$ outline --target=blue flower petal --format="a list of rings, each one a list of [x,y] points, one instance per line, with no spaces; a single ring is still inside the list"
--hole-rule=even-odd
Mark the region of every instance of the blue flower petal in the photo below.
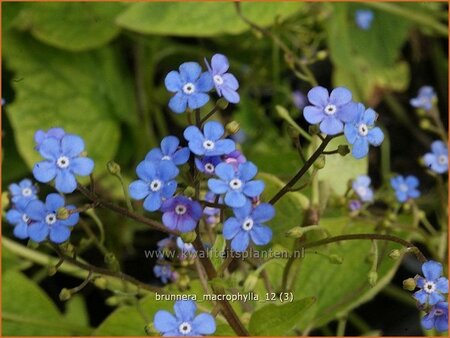
[[[428,294],[424,291],[422,290],[420,290],[416,292],[412,295],[420,304],[424,304],[426,303],[428,298]]]
[[[49,211],[55,212],[60,208],[64,206],[65,204],[64,198],[60,195],[55,193],[51,193],[53,194],[50,194],[46,197],[45,206]]]
[[[178,320],[183,321],[190,322],[194,320],[196,309],[197,308],[195,302],[190,300],[179,300],[181,301],[176,301],[174,307],[175,314]]]
[[[212,178],[208,180],[208,187],[213,193],[218,194],[222,194],[228,191],[229,186],[224,181]]]
[[[154,148],[148,152],[145,158],[146,161],[157,162],[162,160],[163,154],[159,148]]]
[[[169,101],[169,108],[174,112],[179,114],[185,112],[187,107],[188,99],[187,95],[186,95],[181,92],[177,92]]]
[[[175,331],[178,327],[178,323],[176,318],[172,314],[167,311],[159,310],[161,311],[157,311],[155,315],[153,320],[154,326],[159,332],[164,333],[171,331]]]
[[[447,315],[436,316],[438,317],[435,320],[434,326],[438,332],[443,332],[448,331],[448,308],[447,310]],[[448,305],[446,306],[448,307]]]
[[[342,87],[338,87],[334,89],[333,89],[330,95],[329,100],[330,103],[335,105],[339,107],[339,106],[343,106],[350,102],[352,100],[352,96],[351,91],[350,91],[346,88]]]
[[[206,151],[203,146],[203,142],[199,139],[194,139],[196,140],[189,141],[188,145],[191,152],[195,154],[196,155],[203,155],[207,152]]]
[[[367,138],[370,144],[374,146],[378,146],[383,142],[384,138],[384,134],[380,128],[379,127],[375,127],[368,132]]]
[[[406,177],[405,182],[408,186],[410,188],[414,188],[418,187],[419,183],[419,180],[414,176],[410,175]]]
[[[246,183],[243,189],[243,193],[249,197],[256,197],[260,195],[263,191],[265,186],[264,182],[260,180],[255,180]]]
[[[159,163],[158,171],[159,175],[159,178],[164,181],[166,181],[174,179],[179,173],[179,169],[170,161],[163,161]]]
[[[210,73],[208,72],[203,72],[200,77],[195,84],[196,90],[198,92],[209,92],[214,87],[214,83],[213,78],[212,78]]]
[[[446,155],[448,154],[448,150],[444,142],[440,141],[434,141],[431,145],[431,151],[437,155]]]
[[[193,110],[196,109],[200,108],[206,104],[209,100],[209,95],[201,92],[196,92],[198,93],[194,93],[188,96],[188,104],[189,108]]]
[[[239,84],[236,78],[233,74],[227,73],[222,76],[225,85],[227,86],[223,86],[230,90],[235,91],[239,88]]]
[[[369,108],[363,112],[362,122],[366,124],[367,125],[372,125],[374,124],[377,117],[377,114],[373,109]]]
[[[189,148],[185,147],[178,150],[173,154],[172,159],[173,163],[176,165],[180,165],[184,164],[188,161],[190,156],[190,152]]]
[[[275,210],[273,206],[271,204],[267,203],[261,203],[253,210],[252,214],[252,218],[258,223],[262,223],[271,220],[275,215]]]
[[[50,230],[50,240],[55,243],[57,244],[65,242],[70,236],[70,231],[68,227],[61,225],[53,225]]]
[[[13,233],[15,237],[20,239],[24,239],[28,238],[28,225],[26,224],[27,223],[21,222],[16,226],[14,228]]]
[[[233,239],[231,243],[231,247],[234,251],[239,252],[244,252],[247,248],[249,244],[249,236],[248,232],[241,230]]]
[[[227,163],[221,163],[217,165],[215,169],[215,173],[218,177],[227,182],[231,180],[235,177],[235,173],[234,169],[232,165]]]
[[[232,217],[227,219],[224,223],[223,228],[223,235],[225,239],[229,240],[235,237],[237,233],[241,230],[241,225],[236,218]]]
[[[69,157],[74,157],[79,156],[80,153],[84,151],[85,147],[83,139],[81,137],[74,135],[65,135],[61,140],[61,146],[62,154]]]
[[[407,192],[399,191],[401,190],[396,190],[395,193],[398,201],[401,202],[405,202],[407,201],[409,196],[408,196]]]
[[[434,281],[438,279],[442,274],[443,270],[442,264],[438,262],[430,260],[430,261],[425,262],[422,266],[422,271],[426,279],[430,281]]]
[[[79,157],[70,160],[70,170],[77,175],[82,176],[87,176],[91,174],[93,170],[94,166],[94,162],[92,159],[84,157]]]
[[[162,217],[162,221],[164,225],[168,228],[172,230],[174,230],[177,228],[179,221],[179,216],[174,212],[165,212]]]
[[[436,282],[436,290],[441,293],[448,293],[449,284],[448,279],[444,277],[440,277]]]
[[[238,93],[234,90],[230,89],[227,87],[222,87],[221,92],[221,93],[225,98],[228,102],[236,104],[237,103],[240,101],[240,97]]]
[[[186,62],[182,64],[179,66],[180,76],[183,82],[187,82],[194,83],[199,77],[201,72],[201,68],[199,64],[195,62]]]
[[[356,141],[354,142],[352,150],[352,154],[356,159],[360,159],[366,156],[367,156],[369,149],[369,144],[366,138],[362,137],[357,137]]]
[[[307,95],[309,102],[316,106],[323,108],[328,104],[329,97],[328,90],[325,88],[320,86],[316,86],[309,91]]]
[[[358,136],[358,131],[355,125],[349,123],[344,125],[344,134],[349,144],[354,144]]]
[[[218,140],[215,144],[215,148],[208,154],[211,156],[225,155],[235,151],[236,147],[235,142],[229,139],[224,139],[222,140]]]
[[[22,221],[22,213],[15,209],[10,209],[6,214],[6,218],[8,222],[12,224],[16,224]]]
[[[147,182],[151,182],[156,176],[157,170],[157,166],[155,163],[145,160],[141,162],[137,166],[136,170],[137,176],[142,180]]]
[[[428,301],[430,305],[434,305],[441,301],[444,301],[446,298],[442,295],[440,293],[434,292],[430,294],[429,293],[429,297]]]
[[[180,75],[177,71],[171,71],[166,75],[165,80],[165,85],[168,91],[173,92],[177,92],[181,90],[182,90],[183,84]]]
[[[173,196],[177,188],[177,182],[173,180],[172,181],[166,182],[163,187],[161,191],[161,195],[165,198],[169,198]]]
[[[216,326],[214,318],[210,314],[206,313],[202,313],[195,317],[195,318],[192,323],[192,329],[197,333],[203,335],[209,335],[215,332],[216,328]]]
[[[206,123],[205,124],[203,129],[204,133],[204,137],[209,140],[214,141],[216,141],[221,138],[224,133],[224,129],[222,125],[219,123],[215,121],[210,121]]]
[[[77,184],[75,177],[71,172],[66,169],[62,169],[64,170],[58,170],[56,175],[55,182],[55,188],[59,191],[63,193],[71,193],[76,190]]]
[[[195,201],[191,201],[190,207],[190,211],[189,213],[193,219],[198,220],[201,218],[203,211],[202,207],[201,207],[200,203],[199,203]]]
[[[36,163],[33,168],[33,174],[36,180],[43,183],[47,183],[55,178],[56,174],[56,169],[55,164],[48,161],[43,161]]]
[[[253,207],[251,201],[247,199],[245,204],[244,205],[244,206],[238,208],[234,208],[233,211],[234,214],[239,221],[243,221],[247,218],[250,217],[251,212],[252,214]]]
[[[44,140],[41,144],[39,148],[39,152],[43,158],[50,160],[56,160],[61,154],[60,143],[57,139],[51,138],[49,138]]]
[[[198,127],[194,126],[188,126],[185,130],[183,134],[185,138],[187,141],[198,140],[203,140],[204,138],[203,134],[201,132]]]
[[[60,220],[59,223],[64,226],[69,227],[73,226],[77,224],[79,220],[79,214],[77,211],[76,213],[72,213],[66,220]],[[68,205],[67,207],[66,205],[66,209],[71,210],[77,209],[72,205]]]
[[[326,116],[326,114],[324,113],[322,108],[318,108],[314,106],[306,106],[303,111],[303,114],[307,122],[311,124],[316,124],[321,122]]]
[[[38,200],[34,200],[34,201],[29,202],[25,210],[26,215],[32,219],[32,220],[39,221],[43,220],[43,219],[46,215],[46,210],[45,206],[43,202]]]
[[[245,162],[239,165],[239,178],[246,182],[252,179],[256,176],[257,172],[258,169],[257,169],[256,165],[249,161],[247,162]]]
[[[229,62],[226,56],[222,54],[214,54],[211,60],[211,63],[213,74],[224,74],[229,68]]]
[[[8,188],[11,193],[11,194],[16,195],[22,194],[21,193],[22,188],[17,184],[15,183],[11,184],[10,184]]]
[[[177,137],[173,136],[167,136],[163,138],[161,142],[161,150],[164,155],[171,156],[177,149],[179,145],[179,141]]]
[[[160,207],[162,202],[161,199],[161,194],[158,192],[152,192],[145,198],[143,206],[145,210],[152,212],[158,210]]]
[[[324,118],[320,124],[320,130],[324,133],[330,135],[335,135],[343,131],[343,123],[339,120],[336,118],[332,116],[328,116]]]
[[[225,204],[233,208],[239,208],[244,206],[247,200],[243,194],[237,191],[228,191],[225,196],[224,200]]]
[[[422,318],[421,323],[424,328],[428,330],[429,330],[433,329],[435,321],[435,320],[434,316],[430,313],[428,313]]]
[[[346,123],[351,123],[355,122],[358,118],[358,104],[354,102],[351,102],[339,108],[335,116],[340,120]]]
[[[251,229],[250,234],[252,241],[257,245],[265,245],[269,243],[272,238],[272,231],[269,227],[262,225],[258,224],[254,224],[253,228]]]
[[[45,240],[48,235],[49,231],[49,228],[45,223],[41,222],[37,222],[29,225],[28,230],[28,234],[31,239],[36,242],[39,243]]]
[[[138,200],[145,198],[150,192],[149,184],[141,180],[137,180],[132,182],[129,186],[129,191],[131,198]]]

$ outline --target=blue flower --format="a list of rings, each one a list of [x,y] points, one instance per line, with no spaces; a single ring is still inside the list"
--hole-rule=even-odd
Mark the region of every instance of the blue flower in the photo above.
[[[302,111],[307,104],[307,98],[305,94],[301,91],[299,90],[295,90],[297,91],[292,92],[291,97],[293,103],[296,108]]]
[[[203,210],[203,214],[206,215],[206,221],[205,219],[206,224],[210,225],[214,225],[218,223],[219,223],[220,217],[219,219],[220,210],[221,209],[217,208],[206,206]],[[208,191],[205,196],[205,201],[213,203],[214,202],[216,202],[216,196],[213,192],[209,191]],[[219,198],[218,201],[219,204],[223,204],[223,198]]]
[[[65,136],[65,132],[64,129],[60,128],[51,128],[46,132],[42,130],[39,130],[35,132],[34,139],[36,143],[35,150],[39,150],[40,146],[45,139],[50,138],[54,138],[58,140],[60,140]]]
[[[235,150],[235,143],[229,139],[220,139],[224,134],[224,128],[220,123],[213,121],[208,121],[203,128],[203,133],[195,126],[190,126],[185,129],[184,136],[188,143],[189,148],[195,155],[217,156],[227,154]]]
[[[421,108],[427,110],[427,111],[432,109],[433,104],[437,99],[436,93],[434,91],[433,87],[429,86],[424,86],[419,89],[418,96],[415,98],[410,99],[410,103],[413,107],[417,108]]]
[[[13,231],[14,236],[20,239],[25,239],[29,237],[28,232],[28,227],[31,221],[28,215],[26,214],[25,209],[29,201],[23,200],[19,200],[14,206],[14,208],[10,209],[6,214],[6,220],[15,227]]]
[[[28,202],[37,199],[37,188],[33,184],[31,180],[27,179],[23,179],[19,184],[14,183],[9,186],[10,197],[11,201],[15,204],[21,202]]]
[[[229,63],[227,57],[221,54],[215,54],[211,60],[211,67],[205,58],[206,65],[213,79],[216,90],[219,96],[223,96],[231,103],[237,103],[240,101],[240,97],[237,91],[239,84],[235,76],[226,72],[229,68]]]
[[[197,307],[194,301],[188,300],[179,300],[181,301],[176,301],[174,307],[175,315],[173,315],[167,311],[161,310],[155,313],[153,324],[155,328],[162,334],[165,336],[191,336],[210,335],[214,333],[216,329],[215,319],[209,313],[202,313],[196,316],[195,315]]]
[[[422,266],[422,270],[424,277],[417,275],[415,278],[417,287],[421,289],[413,294],[413,297],[421,304],[425,304],[434,305],[441,301],[445,301],[446,299],[443,294],[448,293],[448,279],[442,276],[443,269],[442,264],[434,261],[426,261]]]
[[[171,161],[176,165],[180,165],[185,164],[188,160],[190,155],[190,151],[187,147],[179,148],[179,139],[174,136],[167,136],[162,139],[161,144],[161,148],[154,148],[147,154],[145,159],[149,161],[153,161],[157,162],[166,160]]]
[[[160,210],[164,213],[162,218],[163,224],[167,227],[172,230],[177,230],[181,232],[188,232],[194,230],[196,226],[202,215],[202,209],[199,203],[181,195],[167,200],[163,203]]]
[[[192,243],[185,243],[181,237],[177,237],[176,243],[178,248],[180,249],[183,254],[186,254],[195,253],[196,251]]]
[[[373,192],[371,188],[370,189],[371,179],[366,175],[359,175],[352,183],[352,188],[361,200],[361,201],[366,202],[371,202],[373,199]]]
[[[432,153],[426,153],[423,158],[425,165],[435,172],[440,174],[444,173],[448,171],[448,149],[444,142],[440,141],[434,141],[431,146]]]
[[[350,211],[354,212],[360,210],[362,206],[362,204],[360,200],[350,200],[348,204],[348,207]]]
[[[196,157],[195,160],[195,164],[198,170],[203,173],[207,175],[213,175],[215,170],[215,168],[218,164],[222,162],[221,157],[219,156],[205,156],[201,158],[202,159]]]
[[[167,264],[158,264],[154,266],[153,271],[156,277],[160,278],[162,282],[162,283],[166,284],[174,279],[174,273],[172,270],[171,266]]]
[[[247,197],[251,198],[259,196],[264,189],[264,182],[257,180],[251,180],[256,176],[257,168],[252,162],[247,162],[240,164],[236,172],[232,164],[222,163],[217,166],[215,172],[220,179],[216,179],[212,178],[208,180],[208,186],[211,191],[216,194],[225,194],[224,203],[233,208],[239,208],[244,206],[247,201]]]
[[[429,312],[422,318],[422,325],[425,329],[430,330],[434,328],[439,332],[443,332],[448,331],[448,302],[439,302],[431,308]]]
[[[311,124],[315,124],[320,123],[320,131],[329,135],[335,135],[343,131],[344,125],[343,123],[352,123],[357,117],[357,107],[356,103],[352,101],[352,95],[350,91],[343,87],[335,88],[329,96],[328,89],[318,86],[311,89],[307,94],[309,101],[312,105],[306,106],[303,111],[305,119]]]
[[[46,199],[45,204],[38,200],[34,200],[28,203],[25,209],[25,212],[32,221],[28,228],[28,234],[31,239],[36,242],[42,242],[49,236],[51,241],[58,244],[66,241],[70,235],[70,228],[77,224],[79,220],[79,213],[75,212],[71,214],[67,219],[58,219],[57,214],[59,209],[64,207],[66,209],[70,211],[76,209],[74,205],[69,205],[65,206],[64,198],[58,194],[52,193],[47,196]]]
[[[33,168],[33,176],[40,182],[47,183],[55,178],[55,186],[57,190],[63,193],[71,193],[76,189],[77,185],[75,175],[83,176],[87,176],[91,174],[94,167],[94,163],[92,159],[82,156],[85,147],[84,142],[79,136],[65,134],[60,140],[50,137],[43,140],[39,147],[39,152],[45,160],[35,164]]]
[[[226,163],[232,164],[235,170],[238,170],[239,164],[244,163],[248,160],[246,158],[240,151],[236,150],[226,155],[224,155],[223,161]]]
[[[178,114],[183,113],[186,109],[188,107],[193,110],[201,107],[209,101],[209,94],[205,94],[213,88],[213,81],[210,74],[207,72],[202,73],[200,65],[195,62],[185,62],[179,68],[179,72],[175,71],[172,71],[168,73],[165,79],[165,85],[168,91],[176,93],[169,101],[169,106],[171,110]]]
[[[177,187],[177,182],[173,179],[178,175],[179,171],[178,168],[170,161],[162,161],[157,163],[145,160],[137,165],[136,172],[139,179],[130,183],[129,190],[130,195],[133,199],[140,200],[144,199],[143,207],[148,211],[155,211],[159,209],[164,199],[172,197],[175,192]]]
[[[414,176],[408,176],[405,178],[400,175],[391,179],[391,186],[394,188],[397,200],[400,202],[406,202],[410,198],[416,198],[420,196],[420,192],[417,188],[419,184],[419,180]]]
[[[373,11],[369,10],[360,9],[355,11],[355,19],[356,25],[360,28],[364,30],[368,30],[371,26],[374,16]]]
[[[345,124],[344,133],[349,143],[353,145],[352,150],[352,155],[357,159],[365,157],[368,153],[370,144],[374,146],[379,146],[384,139],[384,135],[379,127],[374,127],[374,125],[377,115],[375,111],[369,108],[370,109],[365,110],[364,104],[358,103],[357,108],[358,115],[355,121]]]
[[[256,245],[265,245],[269,243],[272,237],[272,230],[263,224],[273,218],[275,214],[273,206],[267,203],[261,203],[253,209],[252,204],[249,200],[242,208],[234,208],[233,212],[235,216],[228,219],[224,222],[223,231],[224,238],[228,240],[232,240],[231,247],[235,252],[244,252],[247,248],[251,239]]]

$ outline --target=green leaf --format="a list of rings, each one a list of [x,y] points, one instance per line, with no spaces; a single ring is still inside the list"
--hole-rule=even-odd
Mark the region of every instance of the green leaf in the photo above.
[[[34,134],[36,130],[59,126],[63,127],[67,132],[79,135],[85,140],[87,155],[96,161],[95,175],[106,172],[106,163],[114,157],[120,138],[119,119],[125,119],[128,113],[128,122],[132,123],[132,113],[134,106],[131,91],[132,86],[120,74],[117,60],[118,56],[112,48],[105,48],[94,51],[75,54],[61,51],[45,46],[22,34],[12,33],[4,34],[5,57],[8,68],[16,73],[12,85],[16,92],[16,99],[8,108],[7,115],[15,132],[14,137],[20,154],[29,167],[42,158],[34,149]]]
[[[324,168],[319,170],[318,173],[319,181],[326,181],[328,184],[336,194],[343,195],[347,189],[348,180],[356,178],[359,175],[366,174],[368,169],[368,158],[366,157],[362,159],[356,159],[350,154],[348,154],[344,157],[338,154],[333,154],[331,155],[326,155],[326,163]],[[339,145],[348,143],[343,135],[339,137],[335,138],[327,145],[325,151],[331,151],[336,149]]]
[[[106,44],[118,35],[121,29],[114,24],[115,17],[126,7],[121,3],[27,3],[24,7],[14,25],[22,30],[29,30],[32,35],[40,41],[55,47],[71,51],[82,51],[97,48]]]
[[[90,331],[88,327],[67,322],[45,293],[34,283],[19,272],[9,271],[3,274],[2,285],[3,285],[2,292],[2,333],[6,336],[40,336],[81,335],[89,335]]]
[[[313,296],[281,305],[269,304],[256,311],[252,316],[250,321],[249,328],[250,333],[255,336],[261,335],[282,336],[287,335],[294,327],[299,320],[304,316],[305,312],[315,301]]]
[[[64,316],[67,321],[76,324],[80,324],[89,327],[89,321],[88,310],[84,298],[80,295],[75,294],[71,298],[66,305],[66,310]]]
[[[7,248],[3,245],[3,241],[2,244],[2,253],[1,257],[2,261],[2,271],[5,272],[9,270],[22,270],[27,268],[31,266],[31,264],[29,261],[23,260],[17,256]]]
[[[201,3],[193,2],[165,3],[138,3],[131,6],[117,18],[118,25],[124,28],[141,33],[150,34],[209,37],[224,34],[239,34],[249,29],[249,25],[244,22],[237,14],[234,3],[218,2]],[[241,3],[242,13],[248,18],[257,24],[264,26],[269,26],[277,20],[284,19],[293,15],[300,8],[301,4],[293,2],[281,2],[279,3]]]
[[[8,3],[4,3],[2,6],[2,29],[5,30],[10,28],[14,23],[16,18],[20,12],[20,11],[23,7],[23,3],[18,3],[10,2]]]
[[[212,253],[211,260],[216,270],[220,267],[223,261],[223,257],[222,257],[221,253],[225,251],[226,246],[226,242],[225,238],[221,235],[217,235],[216,238],[215,242],[211,250]]]
[[[298,192],[289,192],[280,199],[275,206],[276,214],[274,218],[267,224],[273,229],[273,237],[272,242],[280,244],[287,248],[291,246],[287,244],[292,242],[292,238],[286,237],[286,232],[293,227],[301,224],[303,216],[303,211],[307,209],[309,205],[309,201],[307,197]],[[270,200],[285,184],[275,176],[265,173],[258,174],[258,178],[264,181],[265,185],[265,189],[262,195],[262,201],[266,202]]]

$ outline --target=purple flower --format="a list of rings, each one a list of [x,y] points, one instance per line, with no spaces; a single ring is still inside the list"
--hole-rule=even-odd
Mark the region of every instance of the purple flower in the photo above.
[[[436,93],[434,91],[433,87],[429,86],[424,86],[419,89],[417,97],[410,100],[410,104],[414,107],[416,108],[420,108],[424,109],[428,111],[432,109],[433,104],[437,99]]]
[[[344,123],[349,123],[354,122],[358,115],[356,103],[352,101],[352,93],[347,89],[343,87],[335,88],[329,96],[328,89],[318,86],[311,89],[308,93],[309,102],[313,105],[306,106],[303,111],[305,119],[311,124],[316,124],[320,123],[320,131],[329,135],[335,135],[343,131]]]
[[[429,312],[422,318],[422,325],[425,329],[430,330],[434,328],[439,332],[443,332],[448,331],[448,302],[439,302],[431,308]]]
[[[44,140],[50,138],[54,138],[60,141],[66,134],[65,133],[64,129],[60,128],[51,128],[46,132],[42,130],[39,130],[35,132],[34,139],[36,143],[35,149],[38,150],[40,146]]]
[[[219,156],[205,156],[201,158],[202,159],[196,157],[195,160],[195,164],[198,170],[203,173],[207,175],[213,175],[215,170],[215,168],[218,164],[222,162],[221,157]]]
[[[27,179],[23,179],[19,184],[14,183],[9,186],[10,197],[11,201],[15,204],[20,202],[24,202],[25,204],[30,201],[37,199],[37,188],[33,184],[31,180]]]
[[[370,189],[371,179],[366,175],[359,175],[352,183],[352,188],[361,200],[361,201],[366,202],[371,202],[373,199],[373,192],[371,188]]]
[[[84,141],[79,136],[67,134],[59,140],[53,137],[45,138],[39,146],[39,153],[46,159],[35,164],[33,168],[33,174],[37,181],[45,183],[55,179],[55,186],[57,190],[63,193],[71,193],[76,189],[77,185],[75,175],[82,176],[87,176],[91,174],[94,167],[94,163],[92,159],[82,156],[85,148]]]
[[[263,224],[273,218],[275,214],[273,206],[267,203],[261,203],[253,209],[252,204],[249,200],[242,208],[234,208],[233,212],[235,216],[228,219],[224,222],[223,231],[224,238],[228,240],[232,240],[231,247],[235,252],[242,252],[246,250],[251,239],[256,245],[265,245],[269,243],[272,237],[272,230]]]
[[[394,188],[397,200],[402,203],[406,201],[411,198],[416,198],[420,196],[420,192],[417,188],[419,184],[419,180],[414,176],[410,175],[405,178],[400,175],[391,179],[391,186]]]
[[[134,181],[130,184],[129,189],[130,196],[134,199],[139,200],[144,199],[144,208],[148,211],[154,211],[158,210],[165,199],[172,197],[175,192],[177,187],[177,182],[173,179],[179,174],[179,169],[170,161],[162,161],[158,163],[144,160],[137,166],[136,170],[139,180]]]
[[[443,269],[442,264],[434,261],[426,261],[422,266],[422,270],[424,277],[417,275],[415,278],[417,287],[421,289],[413,294],[413,297],[421,304],[425,304],[434,305],[441,301],[445,301],[446,299],[443,294],[448,293],[448,279],[442,276]]]
[[[361,201],[357,200],[350,200],[348,204],[348,206],[349,210],[353,212],[358,210],[361,209],[362,205]]]
[[[226,72],[229,68],[229,63],[227,57],[221,54],[215,54],[211,60],[211,67],[205,58],[206,65],[213,79],[216,90],[219,96],[223,96],[231,103],[237,103],[240,101],[240,97],[237,91],[239,84],[235,76]]]
[[[167,200],[163,203],[160,210],[164,213],[162,219],[165,226],[172,230],[177,230],[181,232],[188,232],[194,230],[196,226],[202,215],[202,209],[199,203],[181,195]]]
[[[353,145],[352,150],[352,155],[358,159],[365,157],[368,153],[370,144],[374,146],[379,146],[384,139],[384,134],[380,128],[374,126],[377,115],[375,111],[370,108],[366,110],[363,104],[359,103],[357,105],[357,110],[358,114],[356,120],[350,123],[345,123],[344,133],[348,142]]]
[[[374,16],[373,11],[369,10],[360,9],[355,11],[355,21],[358,27],[364,30],[368,30],[371,26]]]
[[[256,176],[257,168],[252,162],[247,162],[240,164],[236,172],[232,164],[222,163],[217,166],[215,172],[219,179],[212,178],[208,180],[208,186],[211,191],[216,194],[225,194],[224,203],[233,208],[239,208],[244,206],[248,198],[253,198],[259,196],[264,189],[264,182],[259,180],[251,180]]]
[[[75,212],[71,214],[67,219],[59,219],[57,216],[58,210],[63,207],[69,211],[76,209],[74,205],[69,205],[65,206],[64,198],[58,194],[52,193],[47,196],[46,199],[45,204],[38,200],[34,200],[28,203],[25,209],[25,213],[30,218],[31,222],[28,228],[28,234],[31,239],[36,242],[42,242],[49,236],[51,241],[58,244],[66,241],[70,236],[71,231],[70,228],[77,224],[79,219],[79,213]]]
[[[207,94],[213,87],[213,81],[210,74],[207,72],[202,73],[200,65],[195,62],[185,62],[179,68],[179,72],[175,71],[172,71],[168,73],[165,79],[165,85],[168,91],[176,93],[169,101],[169,106],[172,111],[179,114],[184,112],[188,106],[191,109],[197,109],[205,105],[209,100],[209,95]]]
[[[147,154],[145,159],[149,161],[159,162],[160,161],[172,161],[176,166],[184,164],[188,161],[190,155],[190,151],[187,147],[179,148],[179,139],[174,136],[167,136],[162,139],[160,148],[154,148]]]
[[[177,246],[181,251],[184,254],[188,254],[195,253],[196,251],[192,243],[185,243],[181,237],[177,237],[176,242]]]
[[[221,139],[225,132],[223,126],[219,123],[215,121],[208,121],[203,128],[203,133],[195,126],[190,126],[185,129],[184,136],[188,143],[189,148],[195,155],[216,156],[227,154],[235,150],[235,143],[229,139]]]
[[[448,171],[448,149],[444,142],[440,141],[434,141],[431,146],[431,153],[426,153],[423,158],[426,166],[435,172],[440,174],[444,173]]]
[[[171,266],[167,264],[158,264],[154,266],[153,271],[156,277],[160,278],[162,282],[162,283],[166,284],[170,281],[174,281],[174,273],[172,270]]]
[[[244,163],[248,160],[246,158],[240,151],[236,150],[226,155],[224,155],[224,162],[232,165],[237,172],[239,165],[239,164]]]
[[[155,313],[153,324],[155,328],[164,336],[193,336],[210,335],[214,333],[216,329],[215,319],[209,313],[202,313],[196,316],[195,315],[197,307],[194,301],[188,300],[179,300],[181,301],[176,301],[174,307],[175,315],[173,315],[167,311],[161,310]]]
[[[294,105],[297,109],[302,110],[307,104],[307,98],[304,93],[298,90],[292,92],[291,97]]]
[[[29,237],[28,232],[28,227],[31,222],[29,217],[25,211],[27,204],[30,202],[25,200],[19,200],[14,206],[14,208],[10,209],[6,214],[6,220],[15,227],[13,231],[14,236],[20,239],[25,239]]]

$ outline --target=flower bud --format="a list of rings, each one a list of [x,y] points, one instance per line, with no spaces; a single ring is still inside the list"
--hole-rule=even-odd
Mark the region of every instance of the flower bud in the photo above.
[[[411,204],[408,202],[407,202],[403,204],[403,208],[402,208],[404,212],[408,212],[411,211]]]
[[[119,271],[120,269],[119,263],[117,259],[113,253],[111,251],[104,256],[104,260],[105,262],[111,270],[115,271]]]
[[[197,236],[196,232],[194,231],[189,231],[191,232],[182,233],[180,236],[184,243],[190,243],[194,242]]]
[[[62,207],[58,209],[56,214],[57,218],[57,219],[64,220],[68,219],[70,216],[70,211],[66,208],[64,207]]]
[[[414,278],[409,278],[403,281],[403,288],[408,291],[414,291],[416,287],[416,282]]]
[[[251,273],[246,279],[243,286],[244,288],[244,292],[248,292],[253,291],[255,287],[257,282],[258,282],[258,278],[257,274],[253,273]]]
[[[321,50],[317,52],[316,56],[317,60],[323,60],[327,58],[328,56],[328,52],[325,50]]]
[[[431,125],[431,122],[427,119],[421,119],[419,123],[420,128],[426,130],[430,129]]]
[[[1,198],[2,206],[2,210],[5,210],[9,208],[9,205],[10,203],[8,195],[9,195],[7,191],[5,191],[4,193],[3,191]]]
[[[303,236],[304,232],[302,228],[303,227],[297,226],[293,228],[292,228],[286,232],[286,236],[295,238],[299,238]]]
[[[105,301],[105,304],[109,306],[117,306],[121,301],[119,297],[115,296],[110,296],[112,297],[108,297]]]
[[[314,163],[314,167],[318,169],[321,169],[325,167],[326,162],[325,157],[324,155],[320,155]]]
[[[332,254],[329,256],[329,260],[331,264],[337,264],[339,265],[343,263],[343,258],[340,256],[336,254]]]
[[[177,282],[178,287],[182,290],[184,290],[188,288],[190,283],[190,279],[188,275],[184,274],[182,276],[181,274]]]
[[[232,121],[228,123],[227,123],[225,127],[225,131],[226,130],[228,134],[233,135],[237,133],[240,129],[240,124],[236,121]]]
[[[394,260],[397,260],[401,255],[401,254],[400,250],[396,249],[394,250],[393,250],[389,253],[389,257]]]
[[[107,163],[107,169],[110,174],[115,175],[120,175],[121,173],[121,169],[120,165],[115,162],[115,161],[112,160]]]
[[[159,335],[159,333],[155,328],[153,324],[154,323],[149,323],[145,325],[144,329],[147,335],[150,336],[155,336]]]
[[[72,295],[71,291],[68,289],[66,288],[64,288],[60,291],[59,298],[62,301],[66,301],[70,299]]]
[[[97,288],[102,289],[106,289],[107,283],[107,282],[106,278],[100,276],[94,279],[94,284]]]
[[[195,188],[194,188],[190,186],[186,187],[186,188],[183,193],[186,197],[190,198],[195,196]]]
[[[373,287],[376,285],[378,279],[378,275],[376,271],[370,271],[368,274],[368,281],[370,286]]]
[[[349,152],[350,154],[350,150],[348,145],[339,145],[337,149],[339,155],[344,156],[346,156]]]
[[[229,102],[225,99],[223,98],[219,98],[216,103],[216,106],[221,110],[225,110],[228,106]]]
[[[48,276],[52,276],[56,274],[57,270],[58,269],[54,266],[49,266],[47,270],[47,272]]]

